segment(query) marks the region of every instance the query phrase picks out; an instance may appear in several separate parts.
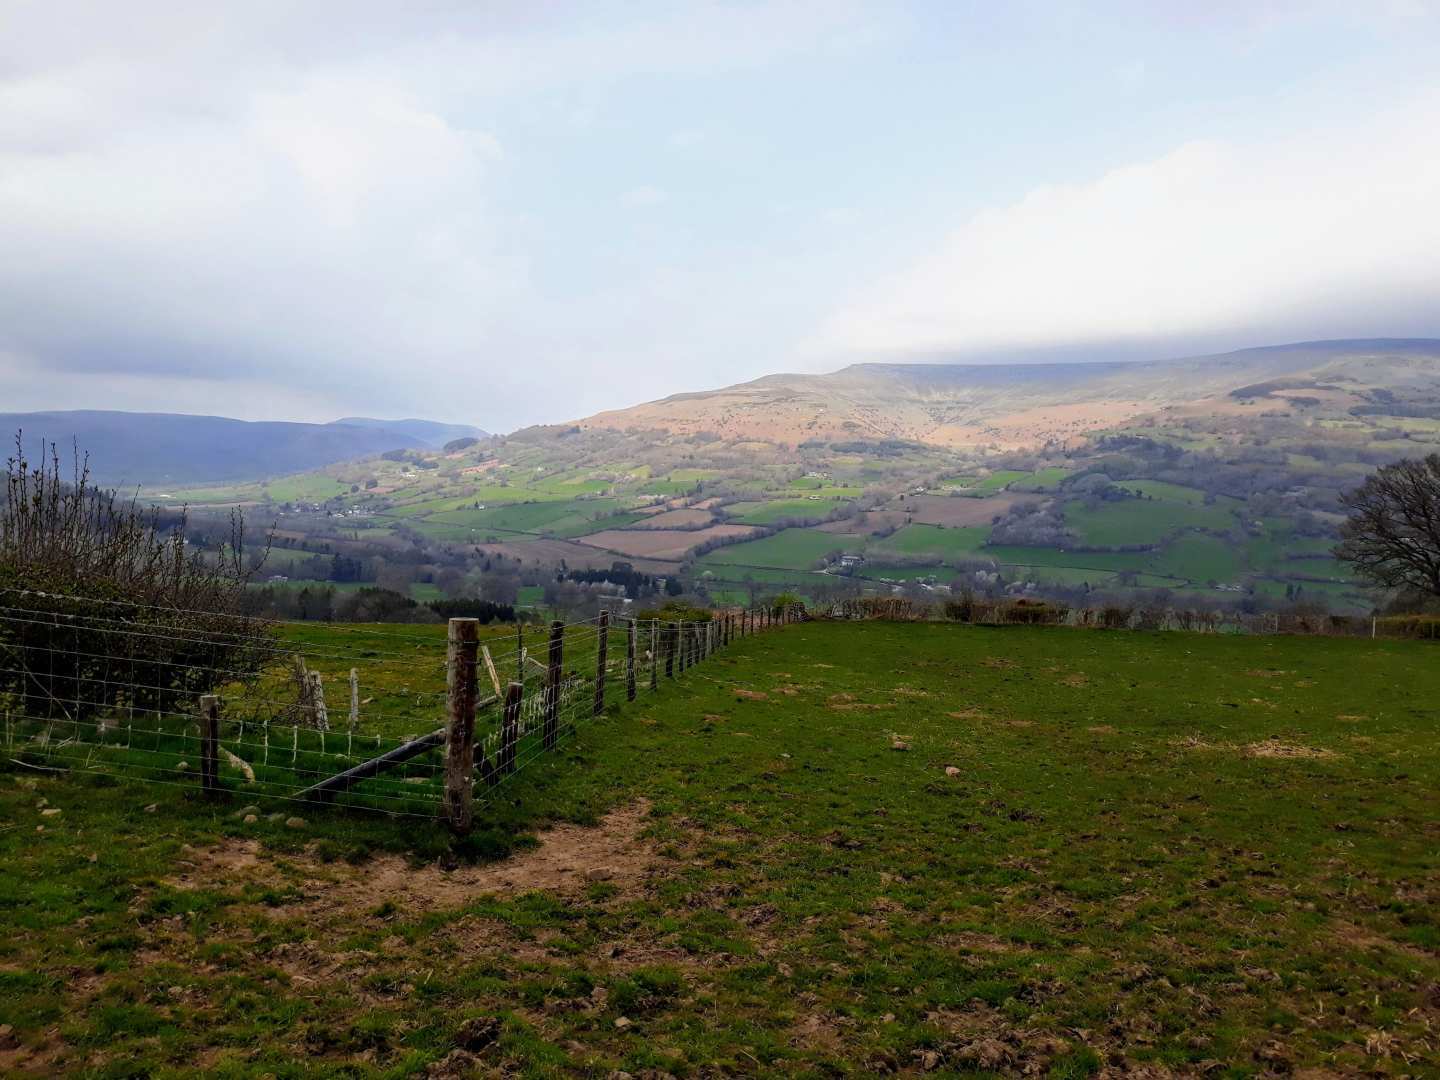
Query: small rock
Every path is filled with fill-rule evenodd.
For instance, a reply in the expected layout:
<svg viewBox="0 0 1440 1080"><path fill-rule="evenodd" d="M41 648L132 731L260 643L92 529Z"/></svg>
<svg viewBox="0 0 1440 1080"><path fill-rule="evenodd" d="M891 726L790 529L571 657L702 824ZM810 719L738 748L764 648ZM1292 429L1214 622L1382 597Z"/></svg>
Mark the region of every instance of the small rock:
<svg viewBox="0 0 1440 1080"><path fill-rule="evenodd" d="M954 766L947 766L944 771L947 777L956 777L960 775L960 769Z"/></svg>
<svg viewBox="0 0 1440 1080"><path fill-rule="evenodd" d="M303 829L306 825L306 820L300 817L293 816L285 819L285 825L290 828L295 829Z"/></svg>
<svg viewBox="0 0 1440 1080"><path fill-rule="evenodd" d="M932 1071L940 1066L941 1060L940 1054L933 1050L916 1051L916 1057L917 1063L922 1071Z"/></svg>
<svg viewBox="0 0 1440 1080"><path fill-rule="evenodd" d="M184 772L188 771L190 767L188 761L181 760L175 767L175 771L180 772Z"/></svg>
<svg viewBox="0 0 1440 1080"><path fill-rule="evenodd" d="M602 882L611 880L614 876L613 870L607 867L594 867L584 871L584 877L587 881L594 882Z"/></svg>
<svg viewBox="0 0 1440 1080"><path fill-rule="evenodd" d="M62 813L61 808L52 808L41 809L41 815L44 816L49 817L58 815Z"/></svg>
<svg viewBox="0 0 1440 1080"><path fill-rule="evenodd" d="M246 815L242 820L244 824L255 824L258 820L258 816L252 813Z"/></svg>
<svg viewBox="0 0 1440 1080"><path fill-rule="evenodd" d="M87 857L87 861L92 864L98 863L98 853L90 853Z"/></svg>
<svg viewBox="0 0 1440 1080"><path fill-rule="evenodd" d="M285 819L285 815L279 811L266 815L266 820L272 822L279 822Z"/></svg>
<svg viewBox="0 0 1440 1080"><path fill-rule="evenodd" d="M625 1030L633 1026L632 1021L625 1017L617 1017L614 1022L614 1027L618 1030Z"/></svg>
<svg viewBox="0 0 1440 1080"><path fill-rule="evenodd" d="M168 988L168 993L172 996L182 996L185 992L184 987L177 985L173 985Z"/></svg>
<svg viewBox="0 0 1440 1080"><path fill-rule="evenodd" d="M143 811L147 813L155 813L158 808L158 804L153 803L143 807Z"/></svg>
<svg viewBox="0 0 1440 1080"><path fill-rule="evenodd" d="M895 751L907 751L910 749L910 745L907 741L899 739L894 739L891 744L891 749Z"/></svg>
<svg viewBox="0 0 1440 1080"><path fill-rule="evenodd" d="M894 1013L887 1013L882 1016L881 1021L883 1023L893 1023L896 1018Z"/></svg>

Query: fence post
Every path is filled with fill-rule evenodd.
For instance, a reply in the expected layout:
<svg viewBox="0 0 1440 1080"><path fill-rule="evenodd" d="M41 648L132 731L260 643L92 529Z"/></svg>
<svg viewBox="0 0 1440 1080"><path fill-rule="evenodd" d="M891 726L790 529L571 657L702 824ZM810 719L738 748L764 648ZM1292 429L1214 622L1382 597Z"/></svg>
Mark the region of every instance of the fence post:
<svg viewBox="0 0 1440 1080"><path fill-rule="evenodd" d="M472 797L474 762L474 734L477 697L478 620L473 618L451 618L448 625L447 658L447 718L444 784L444 811L446 823L458 836L468 833L473 825Z"/></svg>
<svg viewBox="0 0 1440 1080"><path fill-rule="evenodd" d="M558 717L560 692L563 675L563 652L564 622L552 621L551 629L544 703L543 748L549 749L554 747L558 739Z"/></svg>
<svg viewBox="0 0 1440 1080"><path fill-rule="evenodd" d="M593 716L599 716L603 713L604 707L610 615L608 611L601 611L599 619L597 653L593 708Z"/></svg>
<svg viewBox="0 0 1440 1080"><path fill-rule="evenodd" d="M350 700L349 729L352 733L358 727L360 705L359 696L358 669L351 667L349 676L350 692Z"/></svg>
<svg viewBox="0 0 1440 1080"><path fill-rule="evenodd" d="M673 679L675 672L675 626L674 622L667 622L664 635L665 645L665 674L667 678Z"/></svg>
<svg viewBox="0 0 1440 1080"><path fill-rule="evenodd" d="M516 626L517 642L516 646L517 680L523 684L525 677L525 656L523 623L517 619Z"/></svg>
<svg viewBox="0 0 1440 1080"><path fill-rule="evenodd" d="M650 619L650 690L656 690L660 689L660 621L656 619Z"/></svg>
<svg viewBox="0 0 1440 1080"><path fill-rule="evenodd" d="M500 772L508 774L515 771L516 746L524 687L522 682L513 681L508 684L505 699L501 735L501 743L498 766Z"/></svg>
<svg viewBox="0 0 1440 1080"><path fill-rule="evenodd" d="M636 677L637 627L634 619L628 619L627 624L626 668L627 700L635 701L637 692Z"/></svg>
<svg viewBox="0 0 1440 1080"><path fill-rule="evenodd" d="M677 674L683 674L687 664L687 654L689 643L687 628L687 623L682 621L676 624L677 662Z"/></svg>
<svg viewBox="0 0 1440 1080"><path fill-rule="evenodd" d="M219 698L215 695L202 695L200 699L201 723L201 773L202 787L206 796L213 799L219 796L218 766L219 762Z"/></svg>

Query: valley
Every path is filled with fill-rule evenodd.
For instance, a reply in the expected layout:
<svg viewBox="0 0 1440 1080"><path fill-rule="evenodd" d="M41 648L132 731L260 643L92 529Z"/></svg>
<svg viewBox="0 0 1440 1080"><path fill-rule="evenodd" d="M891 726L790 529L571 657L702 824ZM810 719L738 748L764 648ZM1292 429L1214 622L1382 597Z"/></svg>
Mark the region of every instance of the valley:
<svg viewBox="0 0 1440 1080"><path fill-rule="evenodd" d="M518 604L556 603L556 575L626 565L714 603L738 603L783 588L814 602L860 593L1044 595L1086 604L1106 601L1264 610L1295 604L1339 612L1368 611L1377 599L1332 558L1342 491L1356 485L1378 464L1440 448L1440 342L1320 343L1160 364L1047 366L1037 370L877 364L823 376L772 379L442 448L409 448L268 481L163 490L165 505L190 505L198 515L241 507L254 527L276 524L281 542L263 568L270 587L290 590L377 583L420 600L474 593L486 573L506 579L495 595ZM338 559L348 568L341 581L323 571Z"/></svg>

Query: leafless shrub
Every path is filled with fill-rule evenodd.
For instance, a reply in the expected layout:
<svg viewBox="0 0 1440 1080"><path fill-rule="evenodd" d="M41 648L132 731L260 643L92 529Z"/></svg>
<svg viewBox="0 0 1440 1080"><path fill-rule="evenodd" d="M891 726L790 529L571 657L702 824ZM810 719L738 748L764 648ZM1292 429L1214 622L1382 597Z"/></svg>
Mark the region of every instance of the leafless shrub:
<svg viewBox="0 0 1440 1080"><path fill-rule="evenodd" d="M110 707L179 712L193 706L193 696L255 673L275 653L269 624L244 614L244 591L254 569L246 571L242 557L243 520L232 516L230 542L218 551L198 550L187 544L184 512L163 523L161 512L92 485L86 460L76 451L72 476L66 477L53 444L37 465L27 460L18 433L15 455L7 460L5 500L0 512L0 693L34 716L83 719Z"/></svg>

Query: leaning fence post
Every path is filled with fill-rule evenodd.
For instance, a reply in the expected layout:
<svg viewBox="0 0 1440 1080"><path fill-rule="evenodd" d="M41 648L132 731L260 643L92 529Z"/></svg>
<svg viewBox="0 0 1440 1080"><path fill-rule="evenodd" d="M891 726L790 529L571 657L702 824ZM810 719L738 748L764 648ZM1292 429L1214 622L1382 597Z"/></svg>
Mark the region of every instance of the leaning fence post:
<svg viewBox="0 0 1440 1080"><path fill-rule="evenodd" d="M523 683L512 681L508 685L504 703L504 709L501 734L501 744L499 756L499 771L503 773L514 773L515 767L516 747L523 693Z"/></svg>
<svg viewBox="0 0 1440 1080"><path fill-rule="evenodd" d="M202 787L207 797L214 798L219 794L218 766L219 762L219 698L215 695L202 695L200 699L202 745L201 750L201 771Z"/></svg>
<svg viewBox="0 0 1440 1080"><path fill-rule="evenodd" d="M469 832L473 823L472 800L474 761L474 734L477 697L478 620L473 618L451 618L448 625L447 672L447 719L444 782L444 808L446 823L454 833L461 835Z"/></svg>
<svg viewBox="0 0 1440 1080"><path fill-rule="evenodd" d="M558 740L558 720L563 663L564 622L552 621L551 628L544 707L543 745L545 749L553 748Z"/></svg>
<svg viewBox="0 0 1440 1080"><path fill-rule="evenodd" d="M637 693L636 678L637 627L634 619L629 619L627 621L626 672L627 700L634 701Z"/></svg>
<svg viewBox="0 0 1440 1080"><path fill-rule="evenodd" d="M609 611L601 611L599 618L598 640L594 689L593 716L600 716L604 709L609 627Z"/></svg>

